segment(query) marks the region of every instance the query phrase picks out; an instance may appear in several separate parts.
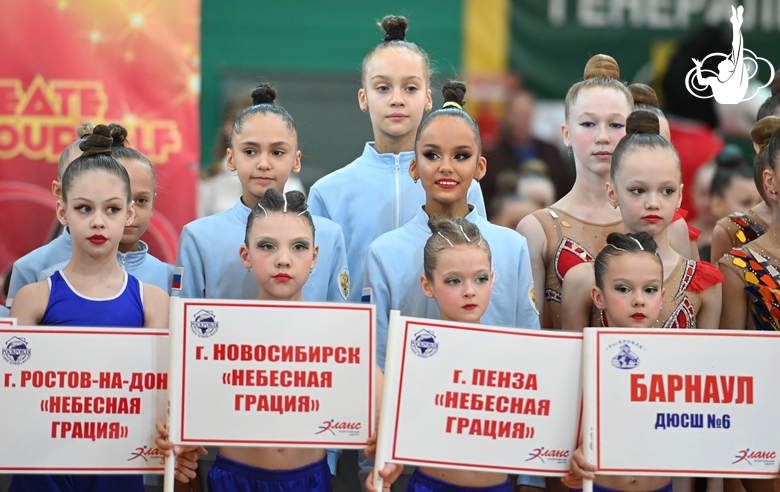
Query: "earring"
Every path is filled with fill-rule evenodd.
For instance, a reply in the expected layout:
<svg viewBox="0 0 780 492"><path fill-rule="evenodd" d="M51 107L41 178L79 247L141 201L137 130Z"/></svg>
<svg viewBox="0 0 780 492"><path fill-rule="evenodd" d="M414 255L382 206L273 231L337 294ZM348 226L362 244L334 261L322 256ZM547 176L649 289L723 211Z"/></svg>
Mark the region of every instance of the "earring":
<svg viewBox="0 0 780 492"><path fill-rule="evenodd" d="M770 195L775 196L777 196L777 191L775 190L770 190Z"/></svg>
<svg viewBox="0 0 780 492"><path fill-rule="evenodd" d="M572 147L570 146L567 147L568 156L571 157L572 155Z"/></svg>
<svg viewBox="0 0 780 492"><path fill-rule="evenodd" d="M363 106L364 107L361 107L362 112L365 112L363 113L367 112L367 107Z"/></svg>
<svg viewBox="0 0 780 492"><path fill-rule="evenodd" d="M416 184L417 183L419 178L413 178L413 182Z"/></svg>

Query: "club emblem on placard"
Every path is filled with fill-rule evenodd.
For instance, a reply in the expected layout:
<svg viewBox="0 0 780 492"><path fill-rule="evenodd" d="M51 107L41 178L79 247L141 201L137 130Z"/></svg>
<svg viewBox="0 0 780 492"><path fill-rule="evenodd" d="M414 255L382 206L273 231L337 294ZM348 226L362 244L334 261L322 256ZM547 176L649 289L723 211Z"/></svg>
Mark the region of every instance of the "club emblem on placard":
<svg viewBox="0 0 780 492"><path fill-rule="evenodd" d="M612 365L617 368L622 369L632 369L638 366L640 362L639 357L635 353L631 351L631 347L627 344L620 345L620 353L611 359Z"/></svg>
<svg viewBox="0 0 780 492"><path fill-rule="evenodd" d="M774 451L751 450L749 447L745 449L741 450L733 457L737 459L731 463L736 464L741 462L745 462L751 466L755 463L773 467L778 454Z"/></svg>
<svg viewBox="0 0 780 492"><path fill-rule="evenodd" d="M205 310L201 310L194 314L194 318L190 324L192 332L198 336L204 338L210 337L215 334L219 327L219 324L216 320L213 312Z"/></svg>
<svg viewBox="0 0 780 492"><path fill-rule="evenodd" d="M427 358L435 354L438 350L439 343L435 341L435 337L434 333L428 330L421 330L414 335L414 339L410 343L410 347L413 352L420 357Z"/></svg>
<svg viewBox="0 0 780 492"><path fill-rule="evenodd" d="M5 346L2 350L2 354L5 361L13 365L20 365L26 362L30 358L31 350L26 339L14 336L6 342Z"/></svg>
<svg viewBox="0 0 780 492"><path fill-rule="evenodd" d="M744 42L741 32L744 8L740 6L736 9L732 6L732 15L730 19L732 26L732 50L730 54L712 53L700 61L693 59L695 67L688 72L685 78L686 89L695 97L705 99L712 97L720 104L736 104L751 99L757 95L761 89L770 85L774 76L774 66L766 59L758 56L750 50L744 47ZM760 60L768 66L770 75L769 81L746 96L750 80L757 75ZM722 60L717 64L718 72L702 68L703 64L710 58Z"/></svg>

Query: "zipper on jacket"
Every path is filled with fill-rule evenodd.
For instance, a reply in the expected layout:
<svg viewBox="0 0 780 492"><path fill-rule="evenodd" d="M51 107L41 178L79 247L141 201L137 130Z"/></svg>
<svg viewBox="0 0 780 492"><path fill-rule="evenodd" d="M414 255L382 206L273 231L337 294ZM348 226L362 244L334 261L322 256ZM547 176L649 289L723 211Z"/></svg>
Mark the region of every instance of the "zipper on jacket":
<svg viewBox="0 0 780 492"><path fill-rule="evenodd" d="M126 253L123 253L119 252L118 255L120 256L121 260L121 265L122 269L126 271Z"/></svg>
<svg viewBox="0 0 780 492"><path fill-rule="evenodd" d="M401 205L400 196L400 180L399 176L400 164L400 157L399 153L394 155L395 161L395 166L394 164L395 174L395 180L396 202L395 227L396 230L401 226L400 222Z"/></svg>

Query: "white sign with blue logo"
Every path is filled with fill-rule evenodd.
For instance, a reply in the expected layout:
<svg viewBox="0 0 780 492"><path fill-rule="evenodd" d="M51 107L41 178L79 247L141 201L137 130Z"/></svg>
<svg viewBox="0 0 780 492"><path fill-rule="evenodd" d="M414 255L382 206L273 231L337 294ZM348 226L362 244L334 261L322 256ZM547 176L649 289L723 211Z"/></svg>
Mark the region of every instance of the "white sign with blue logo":
<svg viewBox="0 0 780 492"><path fill-rule="evenodd" d="M176 443L237 446L365 448L375 424L375 307L365 304L208 300L171 298L170 432Z"/></svg>
<svg viewBox="0 0 780 492"><path fill-rule="evenodd" d="M398 316L398 311L392 311L390 319L387 358L377 452L377 467L382 468L384 462L548 476L564 476L569 468L569 459L576 443L580 412L581 334L500 327Z"/></svg>
<svg viewBox="0 0 780 492"><path fill-rule="evenodd" d="M162 473L161 454L155 445L155 424L165 420L168 359L168 329L43 327L0 326L0 433L3 443L0 447L0 473L120 473Z"/></svg>
<svg viewBox="0 0 780 492"><path fill-rule="evenodd" d="M675 476L716 476L758 478L774 478L780 466L780 422L773 417L780 405L780 390L775 377L780 373L780 333L755 331L586 328L584 336L583 366L584 370L583 447L589 460L597 466L597 474Z"/></svg>

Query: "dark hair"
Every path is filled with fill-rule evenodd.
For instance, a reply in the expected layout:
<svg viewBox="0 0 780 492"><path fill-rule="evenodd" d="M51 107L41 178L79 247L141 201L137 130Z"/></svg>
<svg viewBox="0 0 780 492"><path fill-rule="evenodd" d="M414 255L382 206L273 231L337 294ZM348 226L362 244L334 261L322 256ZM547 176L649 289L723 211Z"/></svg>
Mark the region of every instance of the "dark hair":
<svg viewBox="0 0 780 492"><path fill-rule="evenodd" d="M612 88L623 94L626 98L629 107L633 110L633 98L630 92L623 82L620 81L620 72L619 67L615 59L608 55L598 54L590 58L585 67L583 75L583 80L575 84L569 89L565 98L565 115L566 121L568 121L571 107L575 102L581 91L589 88L598 87L603 87Z"/></svg>
<svg viewBox="0 0 780 492"><path fill-rule="evenodd" d="M753 171L745 159L739 147L733 144L728 144L721 150L716 159L717 166L710 187L710 195L713 196L723 197L730 186L734 178L753 179Z"/></svg>
<svg viewBox="0 0 780 492"><path fill-rule="evenodd" d="M474 134L477 144L478 151L481 153L481 139L478 125L472 117L462 109L465 104L466 85L462 82L458 81L449 81L443 86L442 91L444 102L443 107L430 113L418 127L416 132L415 147L422 132L433 120L441 116L448 116L461 118L468 124Z"/></svg>
<svg viewBox="0 0 780 492"><path fill-rule="evenodd" d="M772 134L766 147L761 152L766 152L765 157L767 161L767 169L775 170L777 164L780 159L780 128Z"/></svg>
<svg viewBox="0 0 780 492"><path fill-rule="evenodd" d="M271 85L264 83L256 87L251 94L253 105L243 110L234 120L230 140L232 146L232 141L236 134L241 131L243 123L251 116L257 114L275 114L285 123L289 131L297 136L297 127L293 119L285 109L275 103L276 99L276 92Z"/></svg>
<svg viewBox="0 0 780 492"><path fill-rule="evenodd" d="M135 149L125 146L129 142L127 139L127 130L123 127L115 123L111 123L108 128L112 130L118 129L119 133L113 140L111 151L111 156L115 159L127 159L136 161L148 168L152 177L156 189L156 174L155 169L151 161L144 155Z"/></svg>
<svg viewBox="0 0 780 492"><path fill-rule="evenodd" d="M666 150L673 155L679 168L680 164L679 157L676 150L672 144L659 134L660 130L659 118L655 113L644 110L638 110L632 112L626 120L626 135L618 142L613 153L610 174L612 180L614 181L622 160L627 153L640 148L646 148L650 149L659 148Z"/></svg>
<svg viewBox="0 0 780 492"><path fill-rule="evenodd" d="M378 24L385 33L383 42L376 46L365 56L361 65L361 80L365 82L366 71L368 64L373 56L380 51L389 48L407 49L421 58L425 67L426 84L431 79L432 71L429 58L426 52L414 43L406 41L405 37L408 26L408 20L403 16L387 15Z"/></svg>
<svg viewBox="0 0 780 492"><path fill-rule="evenodd" d="M121 180L126 193L128 203L132 200L129 175L123 166L112 157L112 145L116 139L124 139L126 132L121 126L115 125L111 128L102 124L94 127L92 134L86 136L80 144L80 148L83 152L81 156L77 158L66 168L61 182L63 201L67 202L67 194L77 177L89 171L103 171L116 176Z"/></svg>
<svg viewBox="0 0 780 492"><path fill-rule="evenodd" d="M609 264L613 258L623 254L642 253L652 254L661 266L663 273L663 264L657 252L657 245L652 236L644 231L636 233L630 233L626 234L614 232L608 235L606 245L597 256L594 263L594 268L595 282L599 289L604 289L603 279L606 274Z"/></svg>
<svg viewBox="0 0 780 492"><path fill-rule="evenodd" d="M493 262L490 247L477 226L463 217L439 217L435 215L427 221L432 234L425 243L423 263L425 276L429 281L433 281L433 273L437 266L439 254L444 250L462 244L470 244L478 247L487 253L489 262Z"/></svg>
<svg viewBox="0 0 780 492"><path fill-rule="evenodd" d="M75 158L73 155L79 148L80 143L84 140L86 136L91 134L95 126L91 123L84 123L76 129L77 140L68 145L61 154L59 159L57 172L58 180L62 181L63 176L66 166L72 162Z"/></svg>
<svg viewBox="0 0 780 492"><path fill-rule="evenodd" d="M774 73L774 78L771 85L771 96L764 101L757 112L757 120L760 120L768 116L780 116L780 70Z"/></svg>
<svg viewBox="0 0 780 492"><path fill-rule="evenodd" d="M769 201L764 187L763 174L765 170L773 168L768 159L768 151L765 150L769 143L771 137L780 127L780 119L776 116L766 116L755 123L751 130L751 138L756 145L760 149L754 160L753 171L754 169L754 180L761 197L769 205Z"/></svg>
<svg viewBox="0 0 780 492"><path fill-rule="evenodd" d="M665 118L663 111L661 111L656 93L653 88L645 84L639 83L634 83L627 86L633 98L634 110L644 110L652 112L659 116L661 118Z"/></svg>
<svg viewBox="0 0 780 492"><path fill-rule="evenodd" d="M249 248L249 238L255 220L259 218L266 218L268 214L273 212L294 213L307 219L312 231L312 241L314 241L315 229L312 216L308 210L305 195L299 191L290 191L284 194L273 188L269 188L251 211L247 218L245 237L245 245Z"/></svg>

